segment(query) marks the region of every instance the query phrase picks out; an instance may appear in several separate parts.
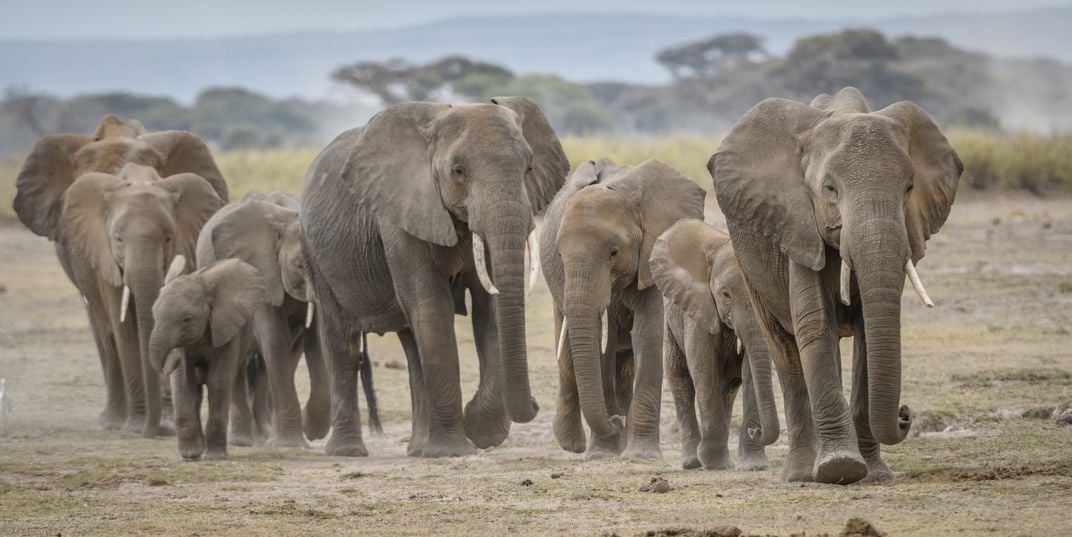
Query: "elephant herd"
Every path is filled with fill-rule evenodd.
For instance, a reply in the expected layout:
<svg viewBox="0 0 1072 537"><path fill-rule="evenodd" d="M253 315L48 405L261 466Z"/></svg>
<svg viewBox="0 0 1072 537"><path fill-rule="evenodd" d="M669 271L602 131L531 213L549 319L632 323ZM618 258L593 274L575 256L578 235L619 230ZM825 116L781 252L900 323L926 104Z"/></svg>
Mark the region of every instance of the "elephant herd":
<svg viewBox="0 0 1072 537"><path fill-rule="evenodd" d="M17 178L15 211L29 229L54 241L61 265L83 297L104 373L108 399L100 420L105 428L176 436L183 459L225 458L228 445L304 446L331 433L325 449L329 455L365 456L357 384L361 376L373 429L378 427L365 335L396 332L407 358L412 409L411 456L458 456L503 443L513 423L530 422L540 410L531 394L527 353L525 296L542 270L553 300L559 379L552 433L562 449L595 457L661 458L659 428L663 375L672 391L681 435L683 468L732 469L728 445L731 412L738 390L744 402L737 467L766 469L765 447L780 437L771 364L782 389L789 445L783 479L840 483L892 479L878 446L903 441L913 417L900 402L900 305L905 277L931 306L914 267L948 215L962 170L959 158L935 123L916 104L901 102L875 112L854 87L804 103L766 99L739 119L707 164L728 231L704 223L705 191L675 168L653 159L629 167L604 159L580 163L568 182L569 160L541 108L526 98L503 97L479 104L416 102L391 107L332 141L310 164L301 195L251 193L230 205L228 188L206 144L192 132L147 132L138 121L105 117L92 135L52 134L38 141ZM463 406L454 318L457 314L471 316L480 374L477 391ZM839 337L854 337L851 404L843 396ZM311 388L303 409L294 385L294 373L304 354ZM202 425L202 392L207 392L207 421Z"/></svg>

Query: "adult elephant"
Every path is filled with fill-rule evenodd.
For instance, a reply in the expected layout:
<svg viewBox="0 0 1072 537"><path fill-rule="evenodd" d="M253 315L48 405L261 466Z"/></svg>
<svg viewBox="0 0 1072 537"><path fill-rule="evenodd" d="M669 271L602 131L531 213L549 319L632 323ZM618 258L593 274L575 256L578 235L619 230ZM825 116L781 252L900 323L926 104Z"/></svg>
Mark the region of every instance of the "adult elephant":
<svg viewBox="0 0 1072 537"><path fill-rule="evenodd" d="M727 446L729 424L738 386L742 391L743 411L738 444L738 468L751 470L764 469L769 465L764 448L779 439L780 427L773 393L770 357L764 335L755 318L744 279L728 234L698 220L682 219L657 238L650 260L653 279L666 299L666 337L664 358L668 382L673 393L682 437L682 459L684 468L728 469L733 467Z"/></svg>
<svg viewBox="0 0 1072 537"><path fill-rule="evenodd" d="M934 121L916 104L901 101L874 113L856 88L845 88L835 96L819 95L810 106L783 99L767 99L741 117L708 163L720 206L725 213L735 250L752 294L752 302L768 338L785 394L790 447L784 472L786 480L842 483L893 478L880 453L880 443L890 445L905 439L912 418L907 406L899 406L901 382L900 308L906 273L924 302L931 305L913 267L924 256L926 240L939 230L949 214L963 165ZM851 414L843 395L838 340L849 333L854 337Z"/></svg>
<svg viewBox="0 0 1072 537"><path fill-rule="evenodd" d="M666 164L651 159L635 166L618 166L606 159L584 162L549 207L540 236L541 264L554 301L560 379L553 430L562 449L578 453L587 451L582 417L593 432L587 449L589 458L622 454L639 458L659 458L659 415L661 398L664 313L662 295L655 286L649 260L655 240L679 218L703 218L705 192L691 180Z"/></svg>
<svg viewBox="0 0 1072 537"><path fill-rule="evenodd" d="M239 259L258 269L266 287L266 300L254 311L253 334L266 370L268 393L256 403L270 403L270 427L268 443L274 446L306 446L305 438L316 440L326 436L330 425L329 379L313 324L315 319L311 288L307 284L301 248L300 200L292 194L249 192L239 202L228 205L216 213L202 229L197 245L197 260L199 267L204 268L219 260L230 258ZM309 371L310 393L303 412L294 383L295 370L303 353ZM229 440L236 445L251 443L248 430L233 430ZM245 402L245 393L241 391L234 398L240 404ZM238 372L244 377L245 367Z"/></svg>
<svg viewBox="0 0 1072 537"><path fill-rule="evenodd" d="M193 133L178 131L147 133L137 120L124 122L111 115L104 117L92 135L51 134L38 141L17 176L14 209L22 222L37 234L56 242L57 255L66 273L82 294L101 360L108 396L100 422L107 429L139 430L149 438L159 433L162 400L159 374L146 362L148 341L152 326L151 307L162 285L165 267L176 252L192 256L199 228L227 199L228 189L205 143Z"/></svg>
<svg viewBox="0 0 1072 537"><path fill-rule="evenodd" d="M568 161L555 134L537 104L523 98L504 97L482 104L407 103L389 108L374 116L367 125L341 134L317 157L307 173L302 198L303 246L319 315L320 336L332 374L332 435L325 450L334 455L365 456L355 392L360 332L397 332L408 358L414 426L408 450L410 455L430 457L461 455L475 452L470 440L479 448L497 445L505 438L510 422L529 422L539 409L530 394L527 364L524 305L524 270L526 237L534 227L534 214L548 204L568 173ZM500 362L501 377L482 384L463 415L454 324L456 282L477 278L482 285L472 288L474 315L489 320L477 338L482 371L490 362Z"/></svg>

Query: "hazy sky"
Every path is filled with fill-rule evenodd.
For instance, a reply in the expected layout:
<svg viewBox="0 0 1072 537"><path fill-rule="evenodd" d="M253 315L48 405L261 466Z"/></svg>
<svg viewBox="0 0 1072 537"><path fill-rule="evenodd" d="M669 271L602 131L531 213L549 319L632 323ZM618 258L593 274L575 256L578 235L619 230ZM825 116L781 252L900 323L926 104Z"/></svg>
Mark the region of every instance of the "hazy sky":
<svg viewBox="0 0 1072 537"><path fill-rule="evenodd" d="M996 11L1069 4L1069 0L810 0L740 0L733 2L710 0L662 0L641 2L625 0L540 0L536 2L514 2L499 0L394 0L376 2L345 0L1 0L0 5L0 39L45 39L90 37L147 38L199 37L326 29L345 30L406 25L460 15L497 15L555 11L592 12L619 11L687 15L727 15L768 18L793 17L826 18L872 18L954 11Z"/></svg>

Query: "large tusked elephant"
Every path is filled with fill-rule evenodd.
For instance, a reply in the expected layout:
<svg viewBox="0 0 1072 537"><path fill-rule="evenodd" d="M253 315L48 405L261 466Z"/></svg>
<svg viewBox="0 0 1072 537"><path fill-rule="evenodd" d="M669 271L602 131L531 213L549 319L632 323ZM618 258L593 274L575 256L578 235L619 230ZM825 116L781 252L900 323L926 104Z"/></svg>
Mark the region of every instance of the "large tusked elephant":
<svg viewBox="0 0 1072 537"><path fill-rule="evenodd" d="M728 234L698 220L682 219L665 231L655 243L650 261L653 280L666 299L665 373L673 393L682 437L682 459L684 468L728 469L733 467L727 447L728 430L737 389L741 388L743 400L743 418L740 424L738 468L752 470L769 467L765 447L778 439L780 428L773 392L770 357L764 335L754 316L747 289Z"/></svg>
<svg viewBox="0 0 1072 537"><path fill-rule="evenodd" d="M874 113L856 88L845 88L835 96L820 95L810 106L783 99L767 99L753 108L738 121L708 162L719 204L727 219L730 235L753 298L752 302L763 327L785 392L790 448L784 472L785 480L842 483L893 478L880 453L879 444L896 444L905 438L912 418L907 406L900 406L901 372L900 318L902 289L907 275L926 304L930 305L914 267L924 255L926 239L938 232L949 213L964 166L934 121L916 104L901 101ZM854 346L851 410L843 397L838 339L845 334L853 334Z"/></svg>
<svg viewBox="0 0 1072 537"><path fill-rule="evenodd" d="M581 417L593 431L587 449L588 457L623 455L639 458L659 458L659 414L661 397L664 314L662 295L654 285L649 260L656 238L680 218L703 218L704 190L672 167L651 159L635 166L618 166L606 159L584 162L549 207L540 237L542 267L555 304L556 343L560 377L553 434L564 450L581 453L587 448Z"/></svg>
<svg viewBox="0 0 1072 537"><path fill-rule="evenodd" d="M147 133L137 120L124 122L111 115L104 117L92 135L52 134L38 141L16 179L17 194L13 206L21 221L36 233L56 242L57 254L66 273L83 296L102 365L107 391L107 404L100 417L103 427L137 431L151 437L159 433L162 401L159 375L144 361L153 321L150 310L162 284L165 266L177 252L192 257L199 228L227 200L228 189L206 145L195 134L179 131ZM164 412L165 424L170 423L170 413Z"/></svg>
<svg viewBox="0 0 1072 537"><path fill-rule="evenodd" d="M343 133L321 152L308 171L302 195L303 248L317 306L320 336L332 375L332 434L325 450L332 455L365 456L355 390L361 332L397 332L408 358L413 412L413 427L408 454L429 457L462 455L503 442L511 421L528 422L539 410L530 394L525 333L524 271L526 238L534 228L534 215L550 201L568 173L568 162L557 138L538 106L524 98L504 97L482 104L409 103L388 108L371 119L366 126ZM458 290L474 278L480 285L470 287L475 318L488 319L477 339L482 372L501 370L501 375L486 374L463 415L454 320Z"/></svg>

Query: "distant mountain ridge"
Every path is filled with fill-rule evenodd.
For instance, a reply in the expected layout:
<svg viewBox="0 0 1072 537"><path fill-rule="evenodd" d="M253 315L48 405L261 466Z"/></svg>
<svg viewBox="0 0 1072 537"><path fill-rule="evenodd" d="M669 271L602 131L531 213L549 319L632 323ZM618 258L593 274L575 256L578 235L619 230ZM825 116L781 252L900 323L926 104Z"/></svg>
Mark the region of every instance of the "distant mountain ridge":
<svg viewBox="0 0 1072 537"><path fill-rule="evenodd" d="M326 97L338 90L327 77L334 68L349 62L400 57L420 62L456 53L502 64L517 72L551 72L576 81L616 80L653 84L668 81L668 75L653 59L655 52L670 45L718 33L745 31L764 36L769 50L781 54L800 36L853 27L871 27L893 36L907 34L940 36L956 46L1005 57L1049 56L1065 63L1072 62L1072 6L983 14L954 13L870 20L848 16L842 19L768 19L621 14L558 13L524 16L464 17L399 28L341 32L309 32L206 39L21 41L0 41L0 87L19 85L62 95L120 89L134 92L167 95L188 102L206 86L240 85L274 96Z"/></svg>

